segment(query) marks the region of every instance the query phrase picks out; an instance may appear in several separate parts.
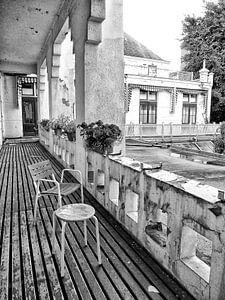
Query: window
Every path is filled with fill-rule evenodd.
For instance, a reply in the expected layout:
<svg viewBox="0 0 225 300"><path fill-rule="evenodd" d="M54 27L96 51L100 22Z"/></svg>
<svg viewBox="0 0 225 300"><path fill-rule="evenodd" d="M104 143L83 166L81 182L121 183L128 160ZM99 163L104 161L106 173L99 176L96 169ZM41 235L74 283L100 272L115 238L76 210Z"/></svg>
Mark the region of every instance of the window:
<svg viewBox="0 0 225 300"><path fill-rule="evenodd" d="M157 105L157 94L156 92L146 91L141 90L140 93L140 117L139 119L141 124L156 124Z"/></svg>
<svg viewBox="0 0 225 300"><path fill-rule="evenodd" d="M24 95L28 95L33 96L34 94L34 84L32 83L22 83L22 94Z"/></svg>
<svg viewBox="0 0 225 300"><path fill-rule="evenodd" d="M148 65L148 75L154 77L158 76L157 75L157 66L155 65Z"/></svg>
<svg viewBox="0 0 225 300"><path fill-rule="evenodd" d="M183 94L183 102L182 119L182 124L194 124L196 123L197 105L197 95L195 94Z"/></svg>

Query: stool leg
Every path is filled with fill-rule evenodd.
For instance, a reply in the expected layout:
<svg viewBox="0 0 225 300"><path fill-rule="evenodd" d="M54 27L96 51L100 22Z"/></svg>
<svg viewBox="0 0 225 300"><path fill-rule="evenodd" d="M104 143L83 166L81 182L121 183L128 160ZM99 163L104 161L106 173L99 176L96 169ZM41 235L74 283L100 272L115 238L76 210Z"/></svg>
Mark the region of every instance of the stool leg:
<svg viewBox="0 0 225 300"><path fill-rule="evenodd" d="M38 202L39 194L37 191L35 198L35 203L34 212L34 216L33 223L36 224L37 210Z"/></svg>
<svg viewBox="0 0 225 300"><path fill-rule="evenodd" d="M62 226L61 241L61 277L64 277L64 260L65 244L65 230L66 222L62 222Z"/></svg>
<svg viewBox="0 0 225 300"><path fill-rule="evenodd" d="M97 246L97 250L98 262L100 266L102 262L101 260L101 256L100 245L99 230L98 219L95 217L97 216L93 216L93 217L95 221L96 233Z"/></svg>
<svg viewBox="0 0 225 300"><path fill-rule="evenodd" d="M84 236L85 246L87 246L87 223L85 219L84 221Z"/></svg>
<svg viewBox="0 0 225 300"><path fill-rule="evenodd" d="M52 242L52 253L55 254L55 238L56 224L56 219L55 212L53 212L53 227Z"/></svg>
<svg viewBox="0 0 225 300"><path fill-rule="evenodd" d="M58 194L58 199L57 208L61 208L62 206L62 198L60 194Z"/></svg>

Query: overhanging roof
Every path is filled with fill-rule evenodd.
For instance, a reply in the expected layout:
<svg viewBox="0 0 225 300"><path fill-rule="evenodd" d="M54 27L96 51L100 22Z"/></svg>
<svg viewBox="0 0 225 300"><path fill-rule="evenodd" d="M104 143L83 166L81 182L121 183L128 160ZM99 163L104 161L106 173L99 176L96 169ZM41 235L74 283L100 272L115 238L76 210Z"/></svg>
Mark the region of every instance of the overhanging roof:
<svg viewBox="0 0 225 300"><path fill-rule="evenodd" d="M42 47L45 41L53 23L53 21L56 17L60 7L64 1L56 0L15 0L17 1L9 0L0 0L0 70L4 70L8 68L8 71L14 72L19 70L32 70L36 64Z"/></svg>
<svg viewBox="0 0 225 300"><path fill-rule="evenodd" d="M151 59L163 61L164 60L145 46L136 40L128 34L124 32L124 55L136 57Z"/></svg>

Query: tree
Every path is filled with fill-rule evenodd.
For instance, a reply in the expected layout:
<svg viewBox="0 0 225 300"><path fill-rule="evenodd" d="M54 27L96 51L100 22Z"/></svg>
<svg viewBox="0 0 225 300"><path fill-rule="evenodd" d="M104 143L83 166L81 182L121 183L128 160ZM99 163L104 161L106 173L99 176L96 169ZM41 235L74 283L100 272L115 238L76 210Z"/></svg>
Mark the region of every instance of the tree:
<svg viewBox="0 0 225 300"><path fill-rule="evenodd" d="M215 136L213 141L214 143L215 152L221 154L225 152L225 122L222 122L219 128L219 132L218 130L219 135Z"/></svg>
<svg viewBox="0 0 225 300"><path fill-rule="evenodd" d="M211 121L219 122L225 120L225 0L218 0L217 4L210 2L206 2L204 16L200 17L190 16L191 15L186 16L183 22L183 26L182 49L184 49L186 53L183 57L183 61L185 64L184 70L194 72L194 78L197 78L198 72L202 67L203 59L206 59L206 66L210 71L214 73L214 80L212 98L212 106Z"/></svg>

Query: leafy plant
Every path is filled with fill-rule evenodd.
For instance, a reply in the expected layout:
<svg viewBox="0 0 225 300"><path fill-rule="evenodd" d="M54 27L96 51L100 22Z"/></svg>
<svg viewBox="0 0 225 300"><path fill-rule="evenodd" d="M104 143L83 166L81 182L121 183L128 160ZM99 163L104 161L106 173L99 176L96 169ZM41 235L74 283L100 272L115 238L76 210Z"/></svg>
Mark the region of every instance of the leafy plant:
<svg viewBox="0 0 225 300"><path fill-rule="evenodd" d="M224 13L225 9L225 1L219 0L217 4L210 1L205 2L205 11L203 17L198 17L187 15L183 22L183 28L182 47L185 51L185 54L182 59L184 63L184 71L194 71L194 78L197 78L198 72L202 67L203 59L206 59L206 66L210 71L214 73L214 80L213 89L211 121L216 122L225 121L225 62L224 58L225 54L225 37L224 33L225 15Z"/></svg>
<svg viewBox="0 0 225 300"><path fill-rule="evenodd" d="M220 154L224 153L225 145L225 141L220 137L222 136L219 136L215 138L214 139L213 143L214 142L215 151L216 153L220 153Z"/></svg>
<svg viewBox="0 0 225 300"><path fill-rule="evenodd" d="M75 120L73 120L71 119L64 123L63 128L62 128L65 133L75 133L76 131L76 124Z"/></svg>
<svg viewBox="0 0 225 300"><path fill-rule="evenodd" d="M102 154L109 153L112 151L112 146L115 141L119 141L122 137L120 128L117 125L113 124L104 124L100 119L99 121L88 124L84 122L76 127L80 128L80 134L85 140L85 144L87 148L88 149Z"/></svg>
<svg viewBox="0 0 225 300"><path fill-rule="evenodd" d="M63 114L59 115L57 118L53 118L50 122L50 125L51 129L55 130L60 129L62 130L65 125L70 121L70 117Z"/></svg>
<svg viewBox="0 0 225 300"><path fill-rule="evenodd" d="M222 122L219 128L218 129L218 130L220 134L214 138L213 143L214 143L215 151L216 153L220 153L221 154L225 152L225 122Z"/></svg>
<svg viewBox="0 0 225 300"><path fill-rule="evenodd" d="M64 125L62 131L63 129L63 131L67 136L69 141L75 141L76 139L76 124L75 120L71 119L69 120Z"/></svg>
<svg viewBox="0 0 225 300"><path fill-rule="evenodd" d="M50 123L49 119L42 119L39 124L41 124L39 125L47 131L49 131L50 127Z"/></svg>

